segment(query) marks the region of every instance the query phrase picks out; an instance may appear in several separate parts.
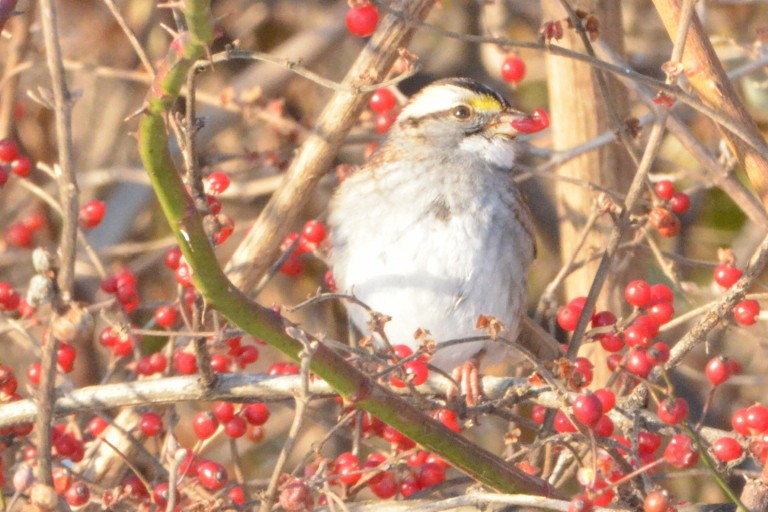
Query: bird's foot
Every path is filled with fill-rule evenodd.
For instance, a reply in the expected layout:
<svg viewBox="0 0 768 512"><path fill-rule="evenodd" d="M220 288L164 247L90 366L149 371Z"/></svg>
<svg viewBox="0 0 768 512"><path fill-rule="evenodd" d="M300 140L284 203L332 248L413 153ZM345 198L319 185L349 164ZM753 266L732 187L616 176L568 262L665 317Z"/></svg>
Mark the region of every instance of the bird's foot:
<svg viewBox="0 0 768 512"><path fill-rule="evenodd" d="M479 371L480 363L480 355L473 357L452 371L452 376L454 380L458 385L451 386L447 394L447 400L450 402L458 399L460 395L463 396L467 407L473 407L478 403L483 394Z"/></svg>

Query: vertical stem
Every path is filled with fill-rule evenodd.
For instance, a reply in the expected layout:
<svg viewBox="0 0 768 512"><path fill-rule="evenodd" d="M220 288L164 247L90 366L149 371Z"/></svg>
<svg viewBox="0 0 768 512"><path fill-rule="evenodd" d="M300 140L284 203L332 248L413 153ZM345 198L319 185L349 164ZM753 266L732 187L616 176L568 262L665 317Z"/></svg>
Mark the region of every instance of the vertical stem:
<svg viewBox="0 0 768 512"><path fill-rule="evenodd" d="M48 68L51 76L59 163L56 174L58 182L62 212L62 230L59 248L60 262L60 271L58 275L58 292L54 305L58 313L62 313L66 308L66 304L71 300L74 286L74 272L77 237L78 193L72 162L71 117L71 97L66 85L57 25L56 3L52 0L40 0L41 14ZM42 372L38 398L39 413L36 423L38 442L38 478L42 484L52 485L51 448L51 428L56 372L56 364L57 340L51 335L43 348Z"/></svg>

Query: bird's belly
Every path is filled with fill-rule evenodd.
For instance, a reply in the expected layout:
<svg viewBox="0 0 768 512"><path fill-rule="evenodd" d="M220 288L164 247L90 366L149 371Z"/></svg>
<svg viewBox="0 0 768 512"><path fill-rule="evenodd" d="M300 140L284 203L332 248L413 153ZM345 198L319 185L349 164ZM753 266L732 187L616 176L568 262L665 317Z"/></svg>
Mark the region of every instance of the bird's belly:
<svg viewBox="0 0 768 512"><path fill-rule="evenodd" d="M475 326L479 315L493 315L504 323L514 335L518 316L524 303L525 276L510 235L503 233L494 233L470 216L454 215L450 220L437 223L433 220L387 223L393 226L409 226L398 231L384 232L380 230L374 236L353 238L352 246L346 248L347 261L336 277L342 290L350 291L374 310L392 317L384 329L391 344L417 345L414 335L418 328L426 329L438 343L450 340L483 335ZM486 341L459 344L440 351L433 357L433 364L448 371L485 347ZM351 307L349 316L360 329L367 331L368 314L361 308Z"/></svg>

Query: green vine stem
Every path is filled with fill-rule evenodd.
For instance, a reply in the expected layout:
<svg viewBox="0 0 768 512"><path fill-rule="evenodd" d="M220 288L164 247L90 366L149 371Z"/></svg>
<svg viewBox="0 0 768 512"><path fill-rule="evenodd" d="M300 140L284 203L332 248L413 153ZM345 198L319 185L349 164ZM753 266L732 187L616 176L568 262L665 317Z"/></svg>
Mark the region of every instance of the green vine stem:
<svg viewBox="0 0 768 512"><path fill-rule="evenodd" d="M194 284L207 303L244 331L267 342L297 362L303 345L291 336L305 336L297 328L272 311L253 302L227 278L217 260L192 199L187 192L171 158L166 121L170 109L180 91L188 71L195 61L205 55L213 33L208 1L203 0L187 0L181 5L191 31L196 30L195 35L181 34L170 50L148 95L146 106L139 123L139 152L163 211L193 274ZM425 448L442 456L458 469L479 482L503 493L529 492L547 496L555 495L549 483L525 473L444 426L348 364L341 356L320 343L311 361L311 370L357 407L370 412Z"/></svg>

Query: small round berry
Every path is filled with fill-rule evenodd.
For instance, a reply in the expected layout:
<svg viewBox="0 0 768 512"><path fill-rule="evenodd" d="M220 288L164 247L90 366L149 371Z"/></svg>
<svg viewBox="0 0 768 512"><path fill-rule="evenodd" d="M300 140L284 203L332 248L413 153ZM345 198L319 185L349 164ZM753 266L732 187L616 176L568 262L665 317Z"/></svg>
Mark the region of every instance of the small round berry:
<svg viewBox="0 0 768 512"><path fill-rule="evenodd" d="M101 417L96 416L89 422L86 429L92 436L97 437L106 429L109 424L106 420Z"/></svg>
<svg viewBox="0 0 768 512"><path fill-rule="evenodd" d="M576 432L577 430L573 424L563 411L558 410L556 414L553 422L553 426L558 433L563 433Z"/></svg>
<svg viewBox="0 0 768 512"><path fill-rule="evenodd" d="M226 173L220 172L213 172L207 177L206 184L206 191L212 194L220 194L224 192L230 185L230 180Z"/></svg>
<svg viewBox="0 0 768 512"><path fill-rule="evenodd" d="M644 512L670 512L673 510L670 506L670 499L668 494L664 489L659 491L654 491L648 494L644 500L643 507Z"/></svg>
<svg viewBox="0 0 768 512"><path fill-rule="evenodd" d="M768 428L768 408L760 404L755 404L746 409L746 425L752 435L763 434Z"/></svg>
<svg viewBox="0 0 768 512"><path fill-rule="evenodd" d="M671 199L676 190L674 184L669 180L660 180L654 185L654 189L656 193L660 198L668 200Z"/></svg>
<svg viewBox="0 0 768 512"><path fill-rule="evenodd" d="M625 329L624 333L623 333L626 344L631 347L647 348L651 343L652 339L652 335L647 326L640 324L639 325L633 324Z"/></svg>
<svg viewBox="0 0 768 512"><path fill-rule="evenodd" d="M743 452L743 448L736 438L726 436L718 439L713 443L712 448L713 453L716 458L724 462L728 462L740 458Z"/></svg>
<svg viewBox="0 0 768 512"><path fill-rule="evenodd" d="M705 374L708 380L715 386L723 383L727 381L731 374L731 368L728 359L721 356L715 356L707 364L705 368Z"/></svg>
<svg viewBox="0 0 768 512"><path fill-rule="evenodd" d="M327 232L324 224L318 220L314 219L306 222L302 230L301 236L308 241L317 244L321 243L326 237Z"/></svg>
<svg viewBox="0 0 768 512"><path fill-rule="evenodd" d="M236 439L242 437L247 431L248 425L244 419L238 416L231 419L224 424L224 430L226 434L231 438Z"/></svg>
<svg viewBox="0 0 768 512"><path fill-rule="evenodd" d="M600 334L597 338L604 350L608 352L618 352L624 348L625 344L624 339L620 336L610 333L605 334Z"/></svg>
<svg viewBox="0 0 768 512"><path fill-rule="evenodd" d="M641 348L634 348L627 353L625 366L628 371L633 374L642 378L646 378L650 373L653 367L653 365L649 359L647 353Z"/></svg>
<svg viewBox="0 0 768 512"><path fill-rule="evenodd" d="M173 270L177 269L180 263L182 257L182 253L180 248L177 246L170 249L166 252L164 262L167 268Z"/></svg>
<svg viewBox="0 0 768 512"><path fill-rule="evenodd" d="M397 110L392 110L383 113L377 114L375 120L375 131L379 134L383 134L387 132L392 125L396 121L398 114Z"/></svg>
<svg viewBox="0 0 768 512"><path fill-rule="evenodd" d="M178 309L174 306L168 305L163 305L158 308L155 312L154 316L156 323L162 327L166 328L170 328L175 322L177 318L178 313Z"/></svg>
<svg viewBox="0 0 768 512"><path fill-rule="evenodd" d="M649 214L649 222L659 233L662 237L669 238L674 237L680 233L681 225L679 218L673 213L665 208L659 207L654 207Z"/></svg>
<svg viewBox="0 0 768 512"><path fill-rule="evenodd" d="M671 425L675 425L680 423L687 418L689 410L688 405L686 400L680 397L667 399L660 404L657 413L660 420L665 423Z"/></svg>
<svg viewBox="0 0 768 512"><path fill-rule="evenodd" d="M232 402L221 401L217 401L212 408L212 411L215 416L220 422L225 423L232 419L235 415L235 408Z"/></svg>
<svg viewBox="0 0 768 512"><path fill-rule="evenodd" d="M13 140L8 138L0 140L0 162L6 163L10 163L17 158L19 153L19 149L18 144Z"/></svg>
<svg viewBox="0 0 768 512"><path fill-rule="evenodd" d="M681 469L690 467L696 464L699 458L699 454L694 443L691 438L684 434L678 434L672 438L665 449L663 457L666 462L673 466Z"/></svg>
<svg viewBox="0 0 768 512"><path fill-rule="evenodd" d="M217 491L225 487L228 482L228 474L225 468L221 465L212 461L204 461L199 464L197 470L197 474L200 484L207 489L211 491Z"/></svg>
<svg viewBox="0 0 768 512"><path fill-rule="evenodd" d="M739 408L732 414L731 421L731 425L734 431L739 434L747 436L751 435L751 432L747 423L747 408Z"/></svg>
<svg viewBox="0 0 768 512"><path fill-rule="evenodd" d="M83 228L88 229L98 226L102 220L106 211L106 205L101 201L97 200L93 200L81 207L79 214L79 223Z"/></svg>
<svg viewBox="0 0 768 512"><path fill-rule="evenodd" d="M388 499L394 496L397 492L398 486L394 476L391 471L384 471L374 480L369 481L369 487L376 496L381 499Z"/></svg>
<svg viewBox="0 0 768 512"><path fill-rule="evenodd" d="M74 368L74 364L77 354L76 348L69 344L62 342L59 346L57 352L57 364L63 373L70 373Z"/></svg>
<svg viewBox="0 0 768 512"><path fill-rule="evenodd" d="M741 325L749 326L755 324L757 321L758 316L760 312L760 307L758 302L754 300L743 300L734 307L733 312L734 320Z"/></svg>
<svg viewBox="0 0 768 512"><path fill-rule="evenodd" d="M666 343L659 341L650 346L647 350L647 354L648 358L652 365L657 366L661 365L669 361L670 355L671 354L669 346Z"/></svg>
<svg viewBox="0 0 768 512"><path fill-rule="evenodd" d="M638 434L638 452L642 455L647 455L652 454L661 446L662 440L662 436L653 432L641 431Z"/></svg>
<svg viewBox="0 0 768 512"><path fill-rule="evenodd" d="M393 110L397 104L397 98L390 88L380 88L374 92L369 101L369 106L375 113L384 113Z"/></svg>
<svg viewBox="0 0 768 512"><path fill-rule="evenodd" d="M170 488L168 483L164 482L159 484L154 487L152 495L155 503L160 509L166 509L170 496ZM177 489L175 495L175 503L179 503L181 499L181 495Z"/></svg>
<svg viewBox="0 0 768 512"><path fill-rule="evenodd" d="M677 192L670 198L669 205L673 212L679 214L683 214L689 210L690 206L690 197L686 194L682 192Z"/></svg>
<svg viewBox="0 0 768 512"><path fill-rule="evenodd" d="M65 499L70 506L79 507L84 505L90 501L90 491L88 485L84 482L80 481L71 485L65 494Z"/></svg>
<svg viewBox="0 0 768 512"><path fill-rule="evenodd" d="M663 325L670 321L674 315L674 306L668 302L660 302L650 306L648 309L648 316L654 320L659 325Z"/></svg>
<svg viewBox="0 0 768 512"><path fill-rule="evenodd" d="M515 84L521 81L525 77L526 67L524 60L515 54L513 54L506 57L501 66L501 76L506 81Z"/></svg>
<svg viewBox="0 0 768 512"><path fill-rule="evenodd" d="M608 415L603 414L598 421L593 430L598 435L604 437L609 437L613 434L614 430L614 425L612 421Z"/></svg>
<svg viewBox="0 0 768 512"><path fill-rule="evenodd" d="M611 390L606 388L601 388L594 391L594 395L600 400L602 407L602 412L607 413L614 408L616 401L615 393Z"/></svg>
<svg viewBox="0 0 768 512"><path fill-rule="evenodd" d="M182 375L189 375L197 373L198 370L196 358L194 354L180 350L174 352L172 358L172 362L175 369Z"/></svg>
<svg viewBox="0 0 768 512"><path fill-rule="evenodd" d="M150 437L154 436L162 432L164 428L163 418L158 414L154 412L146 412L141 415L139 422L139 428L143 435Z"/></svg>
<svg viewBox="0 0 768 512"><path fill-rule="evenodd" d="M742 275L743 271L731 264L720 264L715 267L713 274L713 277L716 283L718 283L722 288L728 289L735 284Z"/></svg>
<svg viewBox="0 0 768 512"><path fill-rule="evenodd" d="M453 411L448 409L438 409L433 413L433 417L439 421L445 426L450 429L458 433L462 430L461 426L459 423L457 414Z"/></svg>
<svg viewBox="0 0 768 512"><path fill-rule="evenodd" d="M259 402L248 404L243 406L241 413L245 420L252 425L258 426L266 423L270 416L270 411L266 404Z"/></svg>
<svg viewBox="0 0 768 512"><path fill-rule="evenodd" d="M667 286L663 284L655 284L651 286L651 297L649 303L651 306L655 304L662 303L669 303L671 304L674 300L674 295L671 289Z"/></svg>
<svg viewBox="0 0 768 512"><path fill-rule="evenodd" d="M370 4L350 8L346 15L346 25L350 33L358 37L366 37L371 35L376 29L379 19L379 13L377 7Z"/></svg>
<svg viewBox="0 0 768 512"><path fill-rule="evenodd" d="M208 411L198 412L194 417L192 425L195 435L201 440L207 439L213 435L218 428L219 422L214 415L214 414Z"/></svg>
<svg viewBox="0 0 768 512"><path fill-rule="evenodd" d="M645 307L650 300L650 286L646 281L640 280L633 280L625 287L624 295L626 302L635 307Z"/></svg>
<svg viewBox="0 0 768 512"><path fill-rule="evenodd" d="M445 468L438 464L432 463L427 463L422 465L417 476L417 480L421 487L422 488L428 488L442 483L445 479Z"/></svg>
<svg viewBox="0 0 768 512"><path fill-rule="evenodd" d="M608 326L615 325L617 320L616 316L610 311L602 311L595 314L592 318L591 322L593 327L603 327Z"/></svg>
<svg viewBox="0 0 768 512"><path fill-rule="evenodd" d="M25 177L29 176L31 169L31 164L30 160L26 156L20 155L18 158L11 162L11 172L16 175L20 177Z"/></svg>
<svg viewBox="0 0 768 512"><path fill-rule="evenodd" d="M585 393L577 396L574 400L572 406L573 415L577 421L590 428L595 426L603 414L603 408L601 400L593 394L589 393Z"/></svg>
<svg viewBox="0 0 768 512"><path fill-rule="evenodd" d="M581 315L582 309L572 304L568 304L559 308L557 315L557 323L564 331L573 331L576 329L580 315Z"/></svg>

